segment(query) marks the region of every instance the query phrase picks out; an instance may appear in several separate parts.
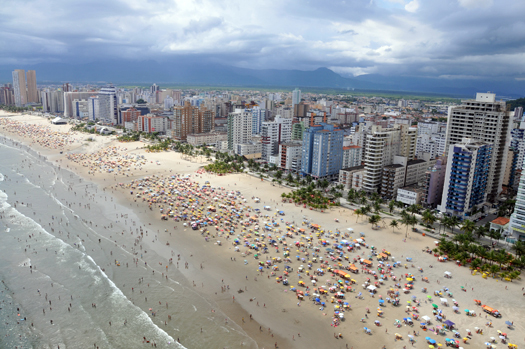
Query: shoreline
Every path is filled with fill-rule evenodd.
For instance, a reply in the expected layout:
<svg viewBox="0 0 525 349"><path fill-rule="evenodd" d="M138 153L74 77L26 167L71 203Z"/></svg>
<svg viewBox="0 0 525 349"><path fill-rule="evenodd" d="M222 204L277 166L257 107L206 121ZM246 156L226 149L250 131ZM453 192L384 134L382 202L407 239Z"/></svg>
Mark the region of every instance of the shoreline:
<svg viewBox="0 0 525 349"><path fill-rule="evenodd" d="M322 347L346 348L346 344L357 347L366 341L370 347L402 348L407 343L406 328L402 331L405 341L393 342L393 335L398 330L391 325L395 319L403 318L402 309L388 306L381 321L386 329L376 328L369 319L367 325L359 322L366 307L374 308L377 304L377 298L356 301L351 293L348 301L353 306L346 320L338 330L330 326L330 315L322 316L315 306L308 304L296 306L294 296L283 292L283 287L270 280L253 280L258 275L253 257L246 266L240 260L233 264L227 257L236 256L229 244L225 243L221 247L203 241L202 237L187 227L186 231L172 230L172 224L160 221L160 213L142 212L143 204L133 207L134 201L124 190L115 190L112 185L149 175L154 171L164 170L164 174L180 165L177 173L183 174L192 173L192 178L202 183L208 179L212 186L241 191L246 197L257 196L261 198L260 208L265 204L282 207L286 214L286 220L301 222L303 214L299 206L281 203L280 193L289 189L274 187L251 176L240 174L234 174L220 177L207 173L196 175L194 170L202 165L183 160L179 153L150 153L144 154L151 162L128 177L103 174L90 175L87 169L66 159L67 155L32 144L9 134L5 136L35 149L54 163L58 163L88 181L95 183L101 188L111 189L120 204L132 209L144 224L162 232L167 228L177 233L171 235L159 233L160 244L143 240L147 247L166 259L170 257L171 247L166 247L165 242L180 250L183 260L191 262L191 268L186 272L182 269L189 283L194 279L197 285L205 282L205 287L193 287L200 293L214 303L262 347L271 348L276 341L281 348ZM474 308L471 298L485 298L484 303L497 306L504 315L504 319L519 318L520 314L524 314L524 306L510 302L510 295L521 296L522 282L505 283L506 288L496 292L496 286L502 286L497 280L484 280L479 277L470 276L468 268L459 268L451 263L439 264L431 255L420 253L427 246L432 246L433 239L414 234L404 243L404 228L394 233L388 228L373 230L363 221L356 223L350 210L339 208L324 213L306 210L309 220L329 229L353 227L355 239L358 231L364 231L368 244L387 249L402 262L406 256L414 258L415 266L422 266L431 283L417 282L413 293L424 300L419 288L428 287L429 294L442 287L437 281L446 282L443 276L443 269L450 269L454 276L455 296L462 308ZM474 327L468 317L449 315L458 325ZM518 323L510 341L524 333L525 327ZM484 292L479 295L459 291L459 284L471 287L473 292ZM230 292L220 293L223 278L229 282ZM255 297L268 305L263 308L248 300ZM363 326L373 327L373 336L364 336ZM108 145L132 148L134 144L109 142ZM418 336L416 347L425 348L424 336ZM355 288L361 291L360 283L366 276L361 273L356 276L358 283ZM331 340L333 332L343 332L343 339ZM121 152L140 153L145 151L128 149ZM273 328L274 338L267 334L267 327ZM480 336L475 335L471 343L480 343ZM509 297L501 298L498 292L509 292ZM246 287L249 291L238 294L234 291ZM409 272L420 275L416 268L409 267ZM482 321L475 326L482 326L484 318L476 317L475 321ZM426 305L421 315L431 312ZM361 249L358 254L369 253L367 249ZM339 218L340 223L334 223L333 217ZM92 143L87 151L95 149ZM83 145L78 145L75 150L82 149ZM249 322L249 314L255 319ZM263 326L262 334L257 326ZM243 325L241 318L247 320ZM350 253L351 258L357 253ZM435 268L428 268L432 263ZM235 295L235 303L231 301ZM204 268L200 269L201 262Z"/></svg>

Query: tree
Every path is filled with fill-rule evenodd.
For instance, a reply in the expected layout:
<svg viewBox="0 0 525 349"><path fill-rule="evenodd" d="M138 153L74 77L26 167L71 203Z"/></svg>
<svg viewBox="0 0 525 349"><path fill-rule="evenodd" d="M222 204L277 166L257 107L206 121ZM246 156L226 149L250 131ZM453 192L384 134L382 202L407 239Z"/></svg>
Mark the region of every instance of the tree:
<svg viewBox="0 0 525 349"><path fill-rule="evenodd" d="M395 205L395 201L394 200L390 200L392 201L389 201L388 205L389 209L389 212L392 213L394 209Z"/></svg>
<svg viewBox="0 0 525 349"><path fill-rule="evenodd" d="M496 265L491 265L489 271L490 269L490 272L493 278L495 278L498 272L500 271L500 267Z"/></svg>
<svg viewBox="0 0 525 349"><path fill-rule="evenodd" d="M139 99L135 102L138 104L146 104L147 102L143 99Z"/></svg>
<svg viewBox="0 0 525 349"><path fill-rule="evenodd" d="M371 224L373 228L375 224L376 226L377 224L381 219L381 217L379 215L375 214L371 216L370 216L368 220L370 224Z"/></svg>
<svg viewBox="0 0 525 349"><path fill-rule="evenodd" d="M278 170L275 174L275 178L277 179L281 179L282 177L282 173L283 175L282 171Z"/></svg>
<svg viewBox="0 0 525 349"><path fill-rule="evenodd" d="M401 222L401 224L406 226L406 232L405 237L409 236L408 235L408 226L411 225L411 216L407 214L403 215L400 222Z"/></svg>
<svg viewBox="0 0 525 349"><path fill-rule="evenodd" d="M422 215L422 222L426 224L432 226L436 220L436 218L433 212L427 209L427 210L424 211Z"/></svg>
<svg viewBox="0 0 525 349"><path fill-rule="evenodd" d="M398 227L398 223L395 219L391 221L389 225L393 228L393 234L395 229L396 228Z"/></svg>
<svg viewBox="0 0 525 349"><path fill-rule="evenodd" d="M511 248L516 254L518 258L521 256L525 253L525 243L522 241L519 240L515 242Z"/></svg>
<svg viewBox="0 0 525 349"><path fill-rule="evenodd" d="M474 222L470 220L467 219L463 221L463 222L460 229L461 230L466 233L472 233L476 228L476 226Z"/></svg>
<svg viewBox="0 0 525 349"><path fill-rule="evenodd" d="M354 213L357 217L356 220L356 224L358 220L360 215L362 215L362 213L361 209L357 208L359 209L355 209L354 212Z"/></svg>
<svg viewBox="0 0 525 349"><path fill-rule="evenodd" d="M451 216L450 219L450 224L452 234L453 232L454 227L455 227L459 226L460 222L459 218L456 216Z"/></svg>

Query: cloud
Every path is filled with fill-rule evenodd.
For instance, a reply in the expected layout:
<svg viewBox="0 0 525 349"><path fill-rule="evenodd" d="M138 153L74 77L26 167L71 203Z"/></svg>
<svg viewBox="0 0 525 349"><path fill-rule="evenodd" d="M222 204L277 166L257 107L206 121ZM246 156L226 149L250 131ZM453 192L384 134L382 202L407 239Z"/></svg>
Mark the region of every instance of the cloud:
<svg viewBox="0 0 525 349"><path fill-rule="evenodd" d="M174 58L207 61L250 68L305 69L328 67L347 75L359 75L373 73L390 75L455 76L487 75L520 77L525 75L523 66L525 47L525 1L499 0L496 7L492 0L423 1L417 0L354 0L350 1L302 0L269 0L257 3L241 0L55 0L48 0L3 1L0 10L0 64L47 62L94 62L102 59L125 60L170 60Z"/></svg>
<svg viewBox="0 0 525 349"><path fill-rule="evenodd" d="M405 10L409 12L413 13L417 11L420 5L418 0L412 0L412 1L405 5Z"/></svg>
<svg viewBox="0 0 525 349"><path fill-rule="evenodd" d="M489 7L493 5L493 0L458 0L459 3L462 7L470 9L477 8L485 8Z"/></svg>

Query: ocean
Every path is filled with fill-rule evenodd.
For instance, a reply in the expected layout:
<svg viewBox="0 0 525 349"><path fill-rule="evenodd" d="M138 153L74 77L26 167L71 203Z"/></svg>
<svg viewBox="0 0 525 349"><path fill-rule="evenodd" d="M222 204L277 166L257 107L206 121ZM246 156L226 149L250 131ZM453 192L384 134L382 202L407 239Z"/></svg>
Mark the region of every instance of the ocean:
<svg viewBox="0 0 525 349"><path fill-rule="evenodd" d="M209 312L216 306L195 291L179 270L168 264L168 260L143 246L143 239L155 239L155 233L144 228L142 236L139 229L143 224L131 209L116 202L110 192L82 179L57 163L52 163L29 148L0 137L0 280L0 348L140 348L147 346L162 348L236 348L257 348L257 344L232 321L225 322L226 316L219 311ZM176 261L177 247L172 246L172 254Z"/></svg>

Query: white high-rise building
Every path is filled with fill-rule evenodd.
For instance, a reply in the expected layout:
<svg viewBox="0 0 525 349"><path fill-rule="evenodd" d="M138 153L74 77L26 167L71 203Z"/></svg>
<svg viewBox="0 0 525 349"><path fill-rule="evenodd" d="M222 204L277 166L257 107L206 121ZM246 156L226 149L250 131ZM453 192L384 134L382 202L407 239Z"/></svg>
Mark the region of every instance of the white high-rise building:
<svg viewBox="0 0 525 349"><path fill-rule="evenodd" d="M228 149L232 151L237 148L236 144L244 144L250 142L252 139L252 117L253 117L251 109L237 109L228 115L227 127L228 135Z"/></svg>
<svg viewBox="0 0 525 349"><path fill-rule="evenodd" d="M116 87L111 86L101 88L98 94L99 100L99 110L100 114L99 116L99 120L109 123L114 124L118 124L117 115L117 106Z"/></svg>
<svg viewBox="0 0 525 349"><path fill-rule="evenodd" d="M461 106L449 107L448 116L445 151L448 152L451 144L452 145L461 143L464 138L468 138L492 144L492 153L490 169L487 180L487 201L494 202L502 189L508 151L510 145L511 121L511 112L506 112L506 103L501 101L496 101L496 95L492 93L477 93L475 100L463 100Z"/></svg>
<svg viewBox="0 0 525 349"><path fill-rule="evenodd" d="M522 163L522 170L517 193L516 202L513 213L510 218L509 229L507 233L512 239L520 241L525 241L525 163Z"/></svg>
<svg viewBox="0 0 525 349"><path fill-rule="evenodd" d="M284 118L277 114L274 121L262 122L262 129L261 133L262 139L261 138L262 147L262 160L269 161L270 156L278 154L279 146L280 142L281 143L291 142L292 128L292 118Z"/></svg>
<svg viewBox="0 0 525 349"><path fill-rule="evenodd" d="M407 160L411 160L415 157L417 129L403 124L397 124L392 128L383 128L378 125L371 126L371 131L366 136L364 159L365 171L365 175L363 181L363 189L370 192L377 192L381 185L383 170L385 166L394 164L394 156L402 156L407 158Z"/></svg>
<svg viewBox="0 0 525 349"><path fill-rule="evenodd" d="M301 101L301 90L300 90L296 88L292 93L292 106L293 106L300 103Z"/></svg>
<svg viewBox="0 0 525 349"><path fill-rule="evenodd" d="M99 96L90 96L88 100L88 114L89 120L94 121L97 119L100 119L100 103Z"/></svg>

